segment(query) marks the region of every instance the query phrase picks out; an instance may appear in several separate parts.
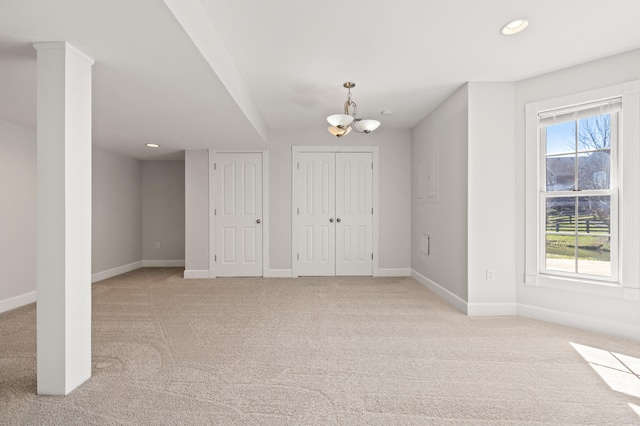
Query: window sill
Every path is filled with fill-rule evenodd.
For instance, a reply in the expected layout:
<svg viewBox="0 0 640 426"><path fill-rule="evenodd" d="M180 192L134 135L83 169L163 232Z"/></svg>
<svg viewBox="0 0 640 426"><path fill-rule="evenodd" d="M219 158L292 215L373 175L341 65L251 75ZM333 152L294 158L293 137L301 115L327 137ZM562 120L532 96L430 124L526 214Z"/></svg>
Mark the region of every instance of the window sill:
<svg viewBox="0 0 640 426"><path fill-rule="evenodd" d="M617 298L624 298L624 289L622 285L618 283L605 282L585 280L581 279L542 274L527 276L526 285L564 290L580 293Z"/></svg>

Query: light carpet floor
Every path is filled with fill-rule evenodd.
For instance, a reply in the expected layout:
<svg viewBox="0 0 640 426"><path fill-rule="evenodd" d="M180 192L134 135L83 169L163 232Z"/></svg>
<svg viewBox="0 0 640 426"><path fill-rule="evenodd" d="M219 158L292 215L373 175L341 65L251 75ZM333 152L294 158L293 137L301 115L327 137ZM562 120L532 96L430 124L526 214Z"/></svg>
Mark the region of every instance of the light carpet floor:
<svg viewBox="0 0 640 426"><path fill-rule="evenodd" d="M610 425L640 424L640 343L572 329L518 317L471 318L464 316L411 278L339 278L183 280L178 268L144 268L93 285L93 378L66 397L36 397L36 349L35 304L0 315L0 425L179 425L428 425L577 424Z"/></svg>

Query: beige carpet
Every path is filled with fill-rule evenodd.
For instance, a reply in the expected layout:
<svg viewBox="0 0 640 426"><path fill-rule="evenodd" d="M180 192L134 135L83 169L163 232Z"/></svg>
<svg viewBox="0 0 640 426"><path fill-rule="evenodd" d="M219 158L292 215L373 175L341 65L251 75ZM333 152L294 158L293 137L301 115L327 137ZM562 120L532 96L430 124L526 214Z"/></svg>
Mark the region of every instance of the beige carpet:
<svg viewBox="0 0 640 426"><path fill-rule="evenodd" d="M36 337L34 304L0 315L0 425L148 424L295 425L418 425L576 424L611 425L640 424L640 343L594 334L517 317L499 318L467 318L411 278L342 278L182 280L179 268L146 268L93 285L93 377L67 397L36 397L35 347Z"/></svg>

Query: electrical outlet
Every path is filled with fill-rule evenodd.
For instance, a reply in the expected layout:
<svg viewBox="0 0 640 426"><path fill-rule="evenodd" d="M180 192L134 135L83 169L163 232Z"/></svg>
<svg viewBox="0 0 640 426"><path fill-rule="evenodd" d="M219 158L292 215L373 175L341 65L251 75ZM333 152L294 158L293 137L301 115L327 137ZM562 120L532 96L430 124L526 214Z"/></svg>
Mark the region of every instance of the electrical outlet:
<svg viewBox="0 0 640 426"><path fill-rule="evenodd" d="M156 242L155 244L155 248L158 249L162 248L161 247L161 243L160 242Z"/></svg>
<svg viewBox="0 0 640 426"><path fill-rule="evenodd" d="M495 279L495 271L491 269L487 269L486 272L486 280L489 281L494 281Z"/></svg>

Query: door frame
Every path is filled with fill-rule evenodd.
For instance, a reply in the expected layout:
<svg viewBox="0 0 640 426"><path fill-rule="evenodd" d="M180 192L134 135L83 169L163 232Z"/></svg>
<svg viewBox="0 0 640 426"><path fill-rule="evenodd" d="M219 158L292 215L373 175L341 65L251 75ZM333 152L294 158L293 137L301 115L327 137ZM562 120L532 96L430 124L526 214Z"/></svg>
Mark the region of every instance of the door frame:
<svg viewBox="0 0 640 426"><path fill-rule="evenodd" d="M268 150L221 150L209 149L209 186L208 190L209 204L209 278L216 278L216 216L214 213L217 208L215 201L215 172L214 165L216 162L216 154L237 154L260 153L262 158L262 228L262 277L269 266L269 230L270 226L269 215L269 189Z"/></svg>
<svg viewBox="0 0 640 426"><path fill-rule="evenodd" d="M298 277L299 231L299 224L297 212L298 201L297 184L298 173L297 168L300 153L371 153L373 164L373 186L372 190L373 216L372 236L373 252L373 267L372 276L379 276L379 161L379 146L294 146L292 148L292 161L291 165L292 175L292 181L291 192L292 196L291 211L292 218L291 265L292 277Z"/></svg>

